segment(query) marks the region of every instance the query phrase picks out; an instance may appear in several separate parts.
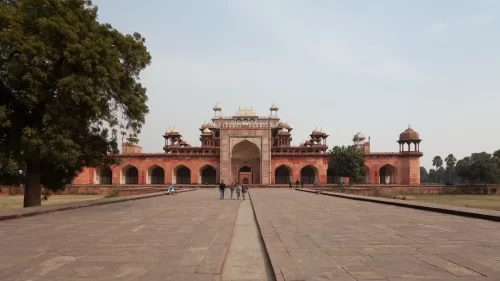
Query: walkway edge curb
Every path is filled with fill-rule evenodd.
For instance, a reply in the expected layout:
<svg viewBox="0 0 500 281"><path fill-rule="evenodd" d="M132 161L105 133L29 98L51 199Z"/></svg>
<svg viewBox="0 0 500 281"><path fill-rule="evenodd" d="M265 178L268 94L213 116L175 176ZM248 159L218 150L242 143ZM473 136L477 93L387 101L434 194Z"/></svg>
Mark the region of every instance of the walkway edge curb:
<svg viewBox="0 0 500 281"><path fill-rule="evenodd" d="M104 205L114 203L118 203L136 200L151 198L161 196L168 195L168 192L157 192L153 193L127 196L115 198L107 198L84 201L59 204L46 206L32 207L37 209L35 210L31 210L21 209L12 211L8 211L2 212L8 214L3 214L0 211L0 221L15 219L33 216L50 213L63 211L82 208L96 206ZM179 193L194 191L197 189L185 189L176 191Z"/></svg>
<svg viewBox="0 0 500 281"><path fill-rule="evenodd" d="M254 219L256 223L260 238L261 242L263 245L265 249L265 253L266 261L270 264L270 268L275 278L275 280L280 281L285 280L281 272L277 273L274 268L279 268L278 264L274 263L269 254L269 250L268 246L265 241L264 237L262 233L261 226L259 223L259 220L251 197L251 192L248 192L249 197L252 208Z"/></svg>
<svg viewBox="0 0 500 281"><path fill-rule="evenodd" d="M407 202L402 202L401 200L389 199L366 196L352 195L329 192L325 191L319 194L328 196L337 197L347 199L383 204L396 206L415 209L460 216L480 219L492 221L500 222L500 212L494 211L472 210L465 210L466 207L459 207L447 206L436 204L427 203ZM308 189L295 189L303 192L313 193L317 193L317 191Z"/></svg>

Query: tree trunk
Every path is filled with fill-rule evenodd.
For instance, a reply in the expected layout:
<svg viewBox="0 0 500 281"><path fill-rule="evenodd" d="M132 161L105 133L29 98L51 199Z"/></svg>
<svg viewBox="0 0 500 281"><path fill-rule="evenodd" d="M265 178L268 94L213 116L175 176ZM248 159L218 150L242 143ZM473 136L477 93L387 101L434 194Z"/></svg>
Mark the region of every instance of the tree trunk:
<svg viewBox="0 0 500 281"><path fill-rule="evenodd" d="M27 161L26 182L25 186L24 205L25 209L26 207L41 206L41 184L40 161L37 159L29 159Z"/></svg>

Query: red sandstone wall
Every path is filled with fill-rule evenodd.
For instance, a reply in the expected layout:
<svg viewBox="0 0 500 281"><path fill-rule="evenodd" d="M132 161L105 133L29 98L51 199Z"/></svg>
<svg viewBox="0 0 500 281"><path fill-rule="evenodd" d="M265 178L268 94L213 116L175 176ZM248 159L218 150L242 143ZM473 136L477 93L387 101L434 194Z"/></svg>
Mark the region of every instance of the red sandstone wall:
<svg viewBox="0 0 500 281"><path fill-rule="evenodd" d="M401 184L401 174L400 172L402 168L401 161L400 157L393 156L381 157L375 156L373 157L368 155L365 159L365 166L369 169L371 177L370 184L376 184L380 183L379 169L388 164L394 166L399 172L397 178L397 183Z"/></svg>
<svg viewBox="0 0 500 281"><path fill-rule="evenodd" d="M93 168L85 168L82 173L80 173L78 177L73 180L73 183L81 185L94 184L94 177L95 169Z"/></svg>
<svg viewBox="0 0 500 281"><path fill-rule="evenodd" d="M173 158L151 157L123 157L123 165L112 167L113 176L112 180L112 184L121 184L122 172L123 167L127 165L133 165L139 170L139 184L147 184L148 169L155 165L162 167L165 171L165 184L173 183L173 175L176 167L183 165L191 170L191 184L200 184L200 169L206 165L209 165L215 168L217 172L217 182L220 178L220 163L218 157L210 158L197 158L187 157ZM396 184L420 184L420 158L407 158L394 155L379 156L373 156L367 155L365 159L365 164L369 171L371 184L376 184L380 183L379 169L388 164L393 166L397 169ZM300 179L300 170L307 165L313 166L317 171L318 183L323 184L327 184L328 157L304 157L274 156L271 162L271 183L275 183L275 169L281 165L285 165L291 170L292 180ZM87 168L72 183L76 185L81 185L94 184L96 172L94 168Z"/></svg>
<svg viewBox="0 0 500 281"><path fill-rule="evenodd" d="M413 184L418 185L420 184L420 158L410 158L409 161L409 169L410 167L409 176L409 184Z"/></svg>
<svg viewBox="0 0 500 281"><path fill-rule="evenodd" d="M219 158L157 158L139 157L123 157L123 164L119 166L114 166L111 168L112 172L112 184L115 185L122 184L122 171L125 166L131 165L137 168L139 173L139 184L146 184L147 182L148 172L149 168L156 165L164 169L165 173L165 184L172 184L174 172L177 167L183 165L190 169L191 173L191 184L198 184L202 167L209 165L215 168L217 172L217 180L219 180ZM94 184L95 172L95 168L86 168L78 177L73 180L73 184L77 185L90 184Z"/></svg>

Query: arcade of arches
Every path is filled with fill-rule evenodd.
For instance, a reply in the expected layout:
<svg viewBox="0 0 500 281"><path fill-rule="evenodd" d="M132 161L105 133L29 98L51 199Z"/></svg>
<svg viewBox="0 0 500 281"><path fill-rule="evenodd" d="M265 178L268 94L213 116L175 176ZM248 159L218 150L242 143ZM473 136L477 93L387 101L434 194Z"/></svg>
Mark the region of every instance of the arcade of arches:
<svg viewBox="0 0 500 281"><path fill-rule="evenodd" d="M159 185L166 184L193 184L192 169L184 165L177 165L171 172L172 177L170 182L165 179L167 174L164 168L156 164L151 166L144 171L144 180L142 183L140 176L141 173L137 167L129 164L121 168L117 171L109 167L104 167L96 168L93 178L93 184L104 185L109 185L113 184L113 177L115 173L119 176L119 183L128 185L145 184ZM233 149L232 160L234 172L234 182L244 184L258 184L260 165L259 151L257 146L249 142L242 142ZM373 170L366 166L364 175L359 183L362 184L400 184L399 171L397 167L391 164L384 164L373 169ZM205 165L200 168L195 176L197 180L196 184L208 184L213 185L219 182L219 175L217 169L211 165ZM281 164L273 170L274 176L273 184L282 185L287 185L290 183L295 183L294 173L291 167L285 164ZM300 178L297 173L297 178L306 184L321 183L319 169L314 165L306 165L295 169L300 170ZM331 169L326 169L326 176L324 180L326 184L338 184L342 182L348 182L342 178L334 175Z"/></svg>

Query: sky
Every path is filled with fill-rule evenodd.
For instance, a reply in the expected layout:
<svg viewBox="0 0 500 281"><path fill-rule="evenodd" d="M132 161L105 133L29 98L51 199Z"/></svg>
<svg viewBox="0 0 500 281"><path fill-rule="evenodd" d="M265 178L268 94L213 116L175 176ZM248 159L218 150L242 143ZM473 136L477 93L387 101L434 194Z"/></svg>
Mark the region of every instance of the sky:
<svg viewBox="0 0 500 281"><path fill-rule="evenodd" d="M175 126L189 144L198 145L201 125L213 116L212 108L218 102L223 108L222 114L232 116L240 107L252 107L260 115L267 116L273 102L279 106L278 116L292 126L293 145L303 142L317 126L329 134L328 146L349 145L354 134L359 131L371 137L371 150L378 152L398 152L397 138L409 125L420 134L422 141L420 149L424 154L420 165L432 169L432 158L439 154L443 159L452 152L458 160L475 152L487 151L491 153L500 147L500 1L436 0L407 1L391 0L371 1L305 0L162 0L93 0L99 9L99 20L110 24L123 33L138 32L145 37L147 47L152 56L152 63L141 75L141 83L147 88L149 112L140 137L140 144L145 152L162 152L164 131Z"/></svg>

